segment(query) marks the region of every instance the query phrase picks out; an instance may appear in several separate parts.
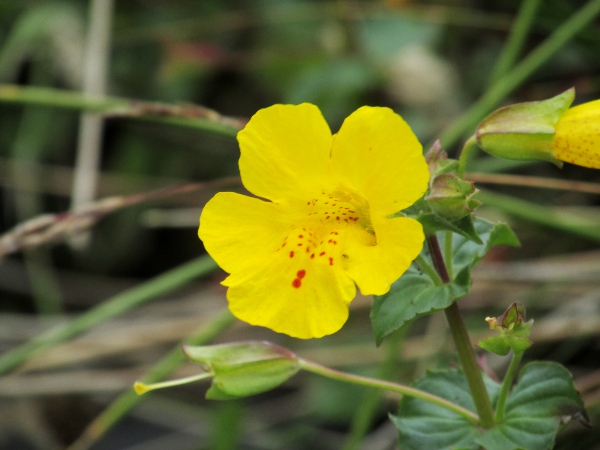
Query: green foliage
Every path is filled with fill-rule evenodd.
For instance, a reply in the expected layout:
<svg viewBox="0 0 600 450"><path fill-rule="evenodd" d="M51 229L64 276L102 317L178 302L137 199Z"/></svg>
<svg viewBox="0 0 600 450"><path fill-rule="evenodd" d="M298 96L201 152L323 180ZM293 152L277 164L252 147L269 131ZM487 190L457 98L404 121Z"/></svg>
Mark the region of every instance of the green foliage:
<svg viewBox="0 0 600 450"><path fill-rule="evenodd" d="M473 423L453 412L424 401L408 397L404 397L400 403L398 416L391 417L399 432L399 443L402 450L442 449L478 449L479 445L475 440L480 437L480 429ZM453 369L428 373L426 376L414 382L412 386L452 401L470 410L476 410L466 381L461 371ZM499 385L485 376L486 388L493 402L499 391Z"/></svg>
<svg viewBox="0 0 600 450"><path fill-rule="evenodd" d="M559 364L546 362L534 362L525 366L521 371L519 380L509 396L504 421L492 429L485 431L457 414L421 400L405 397L400 402L399 417L391 417L399 432L399 444L405 450L429 448L442 449L478 449L482 447L488 450L545 450L551 448L560 425L574 419L587 423L586 414L569 372ZM454 369L438 372L431 372L413 384L413 386L452 401L471 410L475 410L467 384L462 372ZM500 386L485 376L486 387L493 403L496 400Z"/></svg>
<svg viewBox="0 0 600 450"><path fill-rule="evenodd" d="M387 294L375 297L371 314L371 320L377 344L380 344L385 337L413 319L447 307L459 298L467 294L471 285L471 270L475 265L492 247L503 244L517 246L518 240L508 225L501 223L496 224L480 219L475 219L474 230L480 236L481 244L474 242L469 238L462 235L454 235L452 244L453 250L453 276L451 282L447 284L438 284L414 265L398 280L394 284ZM425 249L422 257L428 256ZM444 241L442 237L442 246Z"/></svg>
<svg viewBox="0 0 600 450"><path fill-rule="evenodd" d="M507 401L505 419L499 426L489 431L476 441L489 450L512 450L522 448L526 450L545 450L553 447L555 437L561 425L575 419L587 425L588 419L579 395L574 386L571 374L562 365L550 362L534 362L528 364L521 370L518 382L510 394Z"/></svg>

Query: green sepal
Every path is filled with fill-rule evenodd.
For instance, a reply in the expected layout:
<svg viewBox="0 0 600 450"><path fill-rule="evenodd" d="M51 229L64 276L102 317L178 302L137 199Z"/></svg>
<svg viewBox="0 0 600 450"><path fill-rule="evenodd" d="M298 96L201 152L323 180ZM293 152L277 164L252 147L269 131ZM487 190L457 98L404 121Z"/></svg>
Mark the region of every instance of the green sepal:
<svg viewBox="0 0 600 450"><path fill-rule="evenodd" d="M532 343L529 339L516 336L496 336L489 338L478 341L478 346L483 349L490 352L501 356L505 356L509 353L511 349L516 353L521 353L530 347Z"/></svg>
<svg viewBox="0 0 600 450"><path fill-rule="evenodd" d="M446 219L450 221L456 221L470 215L475 209L481 205L480 201L473 197L478 192L473 183L459 178L455 175L450 173L443 173L438 175L432 180L429 193L425 198L426 201L433 211Z"/></svg>
<svg viewBox="0 0 600 450"><path fill-rule="evenodd" d="M479 146L485 151L495 156L508 159L521 160L542 160L551 162L561 167L563 163L555 158L553 150L553 142L555 131L555 126L560 117L569 107L574 100L575 92L572 88L548 100L522 103L506 106L495 111L486 117L479 125L476 130L476 138Z"/></svg>
<svg viewBox="0 0 600 450"><path fill-rule="evenodd" d="M485 318L491 328L497 331L499 335L479 341L478 346L485 350L489 351L498 355L505 356L512 349L514 353L518 354L523 352L533 344L528 338L534 321L525 322L526 312L524 305L519 302L513 302L502 315L497 318Z"/></svg>
<svg viewBox="0 0 600 450"><path fill-rule="evenodd" d="M471 285L471 279L470 274L473 267L492 247L503 244L515 246L519 245L518 239L508 225L501 223L493 223L478 218L474 220L474 233L482 240L480 244L463 235L453 234L452 251L453 257L451 282L447 284L437 284L414 264L392 285L390 291L384 295L374 297L371 313L371 320L377 345L388 335L413 319L446 308L459 298L467 294ZM444 248L445 236L441 234L440 245ZM422 251L423 258L428 259L427 248Z"/></svg>
<svg viewBox="0 0 600 450"><path fill-rule="evenodd" d="M300 368L296 355L287 349L264 341L245 341L233 343L207 346L184 346L183 351L187 358L202 365L215 376L206 395L207 399L220 400L238 398L256 394L270 390L278 386L294 375Z"/></svg>
<svg viewBox="0 0 600 450"><path fill-rule="evenodd" d="M477 233L474 227L473 221L474 219L472 215L468 215L457 220L451 220L433 211L432 209L423 198L412 206L404 211L404 214L420 222L423 227L424 232L427 236L432 235L439 231L451 231L469 239L476 243L481 244L482 242Z"/></svg>
<svg viewBox="0 0 600 450"><path fill-rule="evenodd" d="M550 362L533 362L524 366L520 373L518 381L507 399L505 419L487 431L456 413L424 401L406 396L401 400L398 417L390 417L398 429L400 447L404 450L436 449L443 450L471 449L502 450L546 450L552 448L556 435L562 426L574 419L588 426L589 420L578 393L574 387L571 374L561 365ZM411 386L447 399L470 410L475 410L467 383L462 372L458 370L447 370L429 373ZM500 386L484 374L484 380L492 405L496 403Z"/></svg>

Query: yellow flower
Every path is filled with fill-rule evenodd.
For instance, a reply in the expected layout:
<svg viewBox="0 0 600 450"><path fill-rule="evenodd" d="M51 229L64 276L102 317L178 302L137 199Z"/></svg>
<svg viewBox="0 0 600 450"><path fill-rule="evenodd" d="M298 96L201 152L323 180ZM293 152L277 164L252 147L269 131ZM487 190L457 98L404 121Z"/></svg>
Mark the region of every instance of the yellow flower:
<svg viewBox="0 0 600 450"><path fill-rule="evenodd" d="M600 167L600 100L595 100L569 109L562 114L555 126L555 135L553 141L553 148L556 159L585 167L599 169Z"/></svg>
<svg viewBox="0 0 600 450"><path fill-rule="evenodd" d="M387 293L391 285L410 265L422 248L424 237L420 223L407 217L389 218L395 213L409 206L422 196L427 187L429 175L420 144L404 120L388 108L362 107L346 118L339 132L333 136L318 108L310 104L277 105L258 111L238 135L241 152L239 164L242 181L247 190L264 200L229 192L219 193L207 203L200 218L199 236L208 252L229 275L224 281L230 310L241 320L299 338L321 337L338 331L347 320L349 303L356 295L355 283L365 295Z"/></svg>

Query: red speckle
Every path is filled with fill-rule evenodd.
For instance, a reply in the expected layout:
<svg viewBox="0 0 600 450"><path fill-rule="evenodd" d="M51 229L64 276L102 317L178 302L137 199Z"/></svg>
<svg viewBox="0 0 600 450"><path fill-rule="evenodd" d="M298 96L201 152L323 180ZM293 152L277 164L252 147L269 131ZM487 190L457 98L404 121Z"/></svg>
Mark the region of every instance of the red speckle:
<svg viewBox="0 0 600 450"><path fill-rule="evenodd" d="M355 213L355 211L354 210L350 210L347 212L351 213Z"/></svg>
<svg viewBox="0 0 600 450"><path fill-rule="evenodd" d="M314 259L315 255L313 252L310 257L312 259Z"/></svg>
<svg viewBox="0 0 600 450"><path fill-rule="evenodd" d="M298 238L302 239L304 237L301 233L299 236L298 234Z"/></svg>
<svg viewBox="0 0 600 450"><path fill-rule="evenodd" d="M297 278L299 279L303 279L305 277L306 273L306 271L304 270L299 270L297 273Z"/></svg>
<svg viewBox="0 0 600 450"><path fill-rule="evenodd" d="M329 259L329 265L332 266L333 264L333 259L331 256Z"/></svg>
<svg viewBox="0 0 600 450"><path fill-rule="evenodd" d="M286 246L286 242L285 242L282 244L282 248Z"/></svg>
<svg viewBox="0 0 600 450"><path fill-rule="evenodd" d="M340 217L338 216L336 216L336 220L340 220Z"/></svg>
<svg viewBox="0 0 600 450"><path fill-rule="evenodd" d="M301 285L301 280L297 278L293 280L292 285L295 288L299 288Z"/></svg>
<svg viewBox="0 0 600 450"><path fill-rule="evenodd" d="M326 216L326 219L329 219L330 217L331 216Z"/></svg>
<svg viewBox="0 0 600 450"><path fill-rule="evenodd" d="M303 244L302 243L298 243L297 246L301 247Z"/></svg>
<svg viewBox="0 0 600 450"><path fill-rule="evenodd" d="M329 202L325 202L324 204L329 204Z"/></svg>
<svg viewBox="0 0 600 450"><path fill-rule="evenodd" d="M322 252L318 255L320 256L324 256L326 253L327 252Z"/></svg>
<svg viewBox="0 0 600 450"><path fill-rule="evenodd" d="M333 242L332 242L334 245L337 244L337 241L333 240Z"/></svg>
<svg viewBox="0 0 600 450"><path fill-rule="evenodd" d="M309 201L308 200L307 205L310 205L312 203Z"/></svg>
<svg viewBox="0 0 600 450"><path fill-rule="evenodd" d="M289 255L291 259L292 258L294 257L294 251L290 251Z"/></svg>
<svg viewBox="0 0 600 450"><path fill-rule="evenodd" d="M307 246L306 248L306 252L309 253L310 251L310 247Z"/></svg>
<svg viewBox="0 0 600 450"><path fill-rule="evenodd" d="M335 202L334 204L333 202L332 206L336 206Z"/></svg>
<svg viewBox="0 0 600 450"><path fill-rule="evenodd" d="M328 243L332 243L333 242L331 238L330 240L329 238Z"/></svg>

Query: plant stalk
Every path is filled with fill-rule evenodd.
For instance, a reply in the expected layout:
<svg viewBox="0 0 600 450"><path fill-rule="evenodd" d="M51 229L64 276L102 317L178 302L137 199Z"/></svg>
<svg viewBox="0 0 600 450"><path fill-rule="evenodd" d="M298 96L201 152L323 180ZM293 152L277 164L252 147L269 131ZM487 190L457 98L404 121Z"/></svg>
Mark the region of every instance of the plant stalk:
<svg viewBox="0 0 600 450"><path fill-rule="evenodd" d="M304 359L299 359L300 367L305 370L332 379L343 382L361 385L385 390L420 399L450 410L460 415L475 424L480 424L480 419L473 412L441 397L407 386L391 382L338 371Z"/></svg>
<svg viewBox="0 0 600 450"><path fill-rule="evenodd" d="M484 384L480 369L477 363L476 356L458 306L454 301L445 311L446 316L454 342L456 346L459 359L473 398L474 403L479 416L480 423L483 428L490 428L495 425L494 418L494 413L489 396ZM427 241L430 251L433 264L436 270L445 284L451 281L446 268L437 237L433 235L427 237Z"/></svg>
<svg viewBox="0 0 600 450"><path fill-rule="evenodd" d="M523 356L524 352L514 353L514 352L509 366L504 378L498 398L496 407L495 420L496 423L501 423L504 419L506 402L515 376Z"/></svg>

